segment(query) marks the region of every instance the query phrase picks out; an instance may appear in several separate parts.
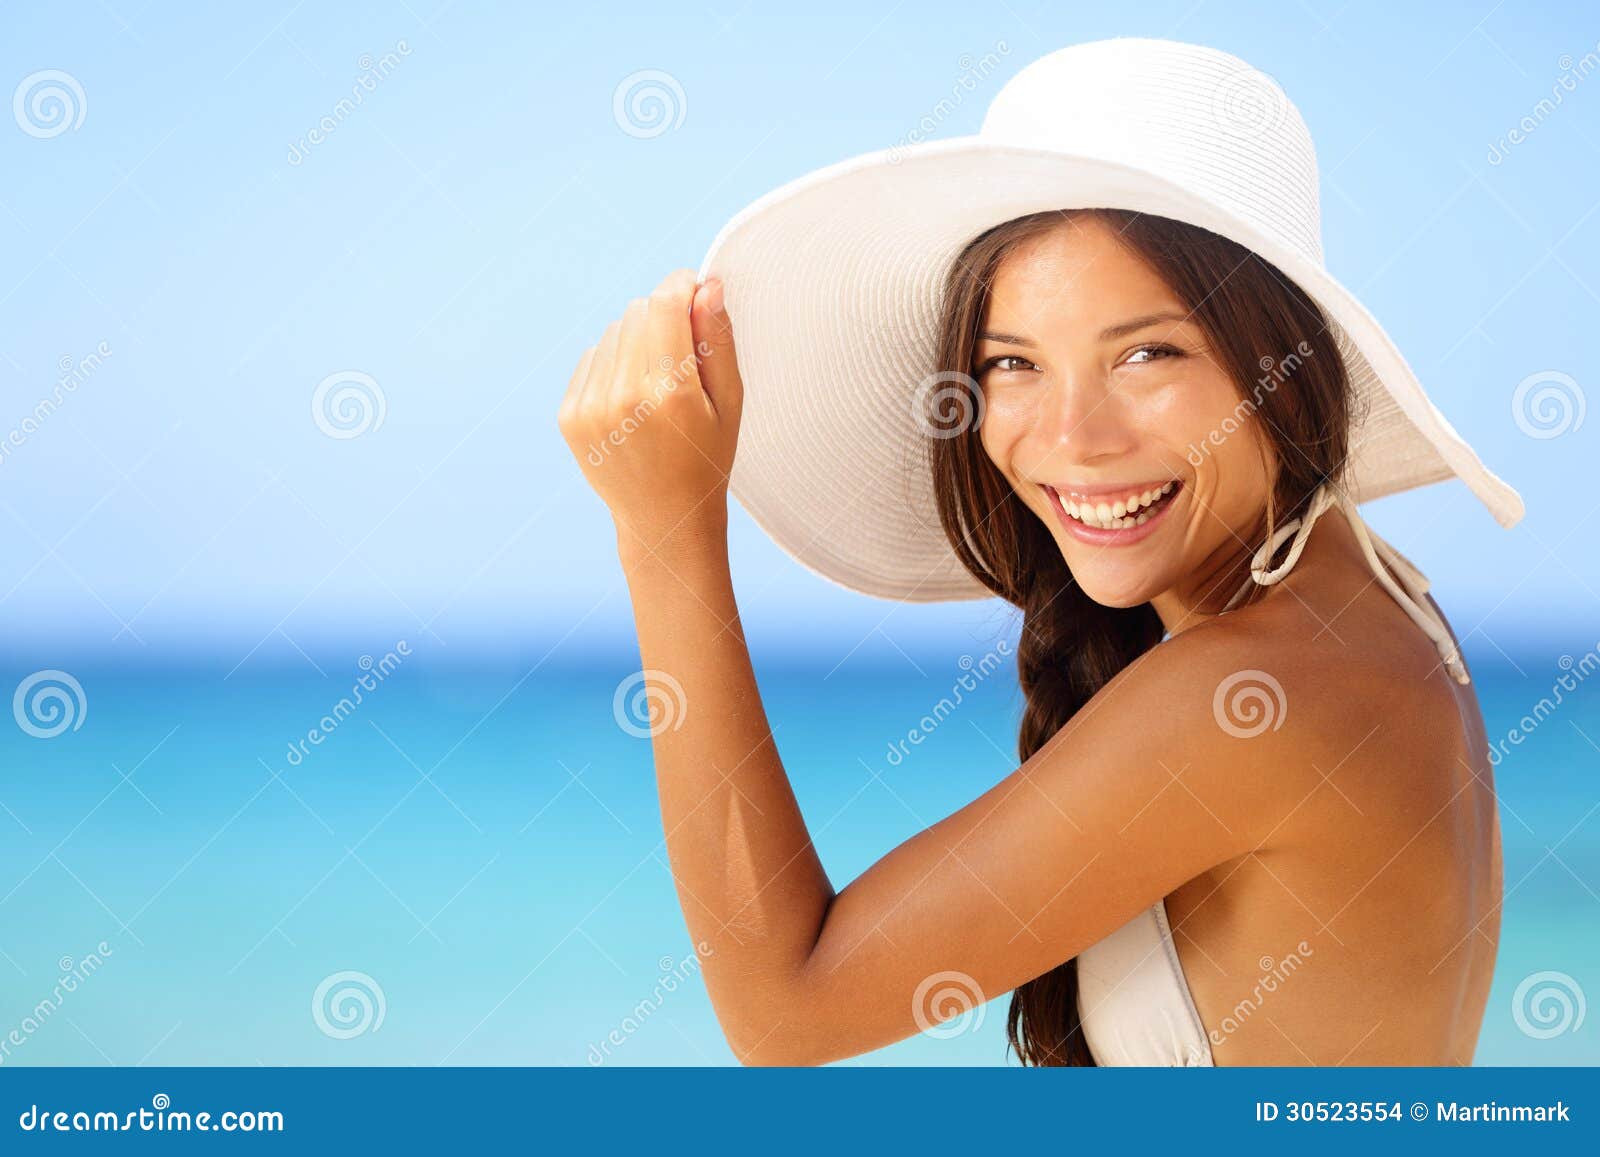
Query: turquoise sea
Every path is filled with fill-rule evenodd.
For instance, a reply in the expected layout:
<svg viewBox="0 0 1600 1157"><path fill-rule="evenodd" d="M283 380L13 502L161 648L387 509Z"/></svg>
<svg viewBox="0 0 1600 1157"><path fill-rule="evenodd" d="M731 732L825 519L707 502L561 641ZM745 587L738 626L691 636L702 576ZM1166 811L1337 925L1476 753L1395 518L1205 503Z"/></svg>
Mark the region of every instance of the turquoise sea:
<svg viewBox="0 0 1600 1157"><path fill-rule="evenodd" d="M78 668L77 727L41 740L8 723L0 738L0 1035L19 1030L0 1060L10 1064L616 1065L732 1063L699 980L666 866L647 741L619 726L615 696L637 664L627 651L578 663L528 660L465 665L418 646L396 666L377 654L360 704L315 743L299 743L366 669L357 662L281 665ZM756 660L781 751L836 887L905 838L1010 772L1019 699L1009 663L987 675L930 729L922 719L950 692L977 652L919 659L868 649L841 664ZM1507 892L1499 966L1477 1060L1482 1064L1590 1064L1600 1061L1600 1031L1577 1002L1600 989L1600 754L1600 677L1571 691L1500 763ZM1468 648L1491 737L1519 726L1564 670L1561 651L1530 646L1524 655ZM1003 996L972 1014L954 1036L914 1038L851 1064L1005 1064ZM1534 982L1515 1008L1518 985L1542 972L1568 979ZM927 735L917 746L894 746L913 727Z"/></svg>

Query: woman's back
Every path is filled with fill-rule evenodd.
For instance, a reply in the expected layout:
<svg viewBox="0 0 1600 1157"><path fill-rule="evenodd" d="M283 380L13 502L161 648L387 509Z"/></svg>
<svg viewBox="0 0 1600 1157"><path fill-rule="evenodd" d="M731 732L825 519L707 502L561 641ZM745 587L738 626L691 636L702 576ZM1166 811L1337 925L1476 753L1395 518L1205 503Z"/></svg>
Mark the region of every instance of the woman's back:
<svg viewBox="0 0 1600 1157"><path fill-rule="evenodd" d="M1291 674L1313 664L1326 692L1311 703L1298 697L1275 706L1300 732L1316 734L1311 787L1259 850L1219 866L1178 889L1166 902L1179 957L1218 1064L1470 1064L1492 977L1499 930L1501 860L1495 796L1480 712L1471 685L1459 685L1440 668L1438 652L1367 572L1350 565L1335 539L1351 534L1343 519L1324 519L1287 589L1229 627L1253 632L1266 677L1274 670L1298 687L1308 680Z"/></svg>

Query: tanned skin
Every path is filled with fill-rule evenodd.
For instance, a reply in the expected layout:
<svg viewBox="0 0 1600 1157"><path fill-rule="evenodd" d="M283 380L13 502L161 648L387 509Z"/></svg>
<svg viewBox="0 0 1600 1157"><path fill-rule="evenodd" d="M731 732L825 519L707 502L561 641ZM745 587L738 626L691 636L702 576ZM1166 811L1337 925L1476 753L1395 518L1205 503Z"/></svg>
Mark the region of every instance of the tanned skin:
<svg viewBox="0 0 1600 1157"><path fill-rule="evenodd" d="M1184 971L1219 1065L1470 1064L1498 945L1502 866L1493 785L1476 697L1443 670L1435 647L1375 581L1341 512L1323 515L1290 577L1244 608L1218 613L1244 573L1273 474L1254 431L1234 433L1196 468L1183 452L1233 413L1241 392L1208 351L1204 333L1163 282L1098 223L1058 228L1006 258L995 279L983 328L1008 340L981 342L985 449L1020 497L1053 531L1076 580L1094 600L1117 607L1153 603L1171 636L1114 678L1039 752L974 801L896 847L840 891L829 881L799 809L754 677L729 574L727 484L737 444L744 389L720 285L679 269L628 309L580 359L560 409L560 429L615 522L645 670L669 673L687 710L652 742L672 874L712 1001L733 1053L745 1064L818 1064L878 1049L927 1027L917 988L936 972L963 972L990 999L1070 959L1165 897ZM1061 525L1041 484L1133 481L1178 478L1183 486L1158 531L1130 548L1090 547ZM1247 738L1218 724L1216 689L1243 671L1267 671L1283 692L1277 724ZM1295 973L1240 1018L1265 968L1295 953ZM1159 314L1167 318L1105 340L1123 322ZM584 452L624 428L599 466Z"/></svg>

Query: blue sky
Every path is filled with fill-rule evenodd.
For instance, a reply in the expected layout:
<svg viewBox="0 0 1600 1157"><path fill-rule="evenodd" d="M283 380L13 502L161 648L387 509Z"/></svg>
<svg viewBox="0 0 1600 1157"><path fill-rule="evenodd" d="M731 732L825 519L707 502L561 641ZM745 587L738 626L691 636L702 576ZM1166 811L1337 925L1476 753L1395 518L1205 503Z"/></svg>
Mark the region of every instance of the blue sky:
<svg viewBox="0 0 1600 1157"><path fill-rule="evenodd" d="M1600 518L1578 478L1600 449L1600 414L1547 439L1528 435L1512 416L1518 382L1554 370L1585 405L1600 378L1592 337L1600 304L1600 75L1576 71L1600 56L1600 27L1582 5L1392 4L914 4L541 6L371 2L325 9L283 1L236 8L115 3L8 5L0 20L0 76L8 92L45 69L71 76L82 122L53 136L12 116L0 125L0 430L14 429L54 387L62 366L110 350L57 410L0 461L0 619L13 644L41 662L86 654L130 664L198 653L257 663L406 637L458 658L626 643L631 628L607 518L562 444L553 417L572 365L614 314L673 267L698 265L719 226L752 199L811 168L902 141L954 86L968 61L995 52L1002 63L932 135L973 133L994 90L1029 60L1068 43L1110 35L1170 36L1225 47L1276 77L1307 118L1319 147L1328 264L1386 325L1448 418L1528 501L1525 524L1503 532L1456 482L1374 504L1369 520L1427 571L1458 629L1504 648L1530 633L1595 640L1600 620ZM931 633L987 630L993 605L900 608L836 589L784 557L736 510L734 570L753 643L777 649L864 637L914 651ZM349 370L379 384L384 421L357 438L329 438L311 417L317 384ZM667 72L681 89L681 123L648 138L622 131L612 109L618 83L643 69ZM1549 116L1535 112L1563 76L1581 75ZM1507 149L1507 133L1529 116L1534 127ZM292 158L319 122L333 127ZM360 105L339 109L366 75Z"/></svg>

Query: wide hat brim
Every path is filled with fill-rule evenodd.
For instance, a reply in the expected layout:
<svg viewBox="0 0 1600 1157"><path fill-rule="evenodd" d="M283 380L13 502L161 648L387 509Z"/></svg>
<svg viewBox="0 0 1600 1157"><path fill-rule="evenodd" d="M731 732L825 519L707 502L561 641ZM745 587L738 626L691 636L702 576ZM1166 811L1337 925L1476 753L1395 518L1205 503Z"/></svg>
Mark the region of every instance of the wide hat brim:
<svg viewBox="0 0 1600 1157"><path fill-rule="evenodd" d="M1349 291L1301 251L1154 173L1106 160L967 137L866 154L810 173L754 201L718 232L699 274L722 279L746 395L730 491L762 529L805 567L851 590L902 601L958 600L989 596L958 560L939 523L927 466L928 428L918 409L917 392L933 373L945 275L960 249L984 230L1013 218L1050 209L1120 208L1196 224L1244 245L1278 268L1319 303L1345 361L1357 399L1351 459L1342 484L1359 503L1458 476L1506 528L1523 516L1520 495L1486 467L1433 404L1385 330Z"/></svg>

